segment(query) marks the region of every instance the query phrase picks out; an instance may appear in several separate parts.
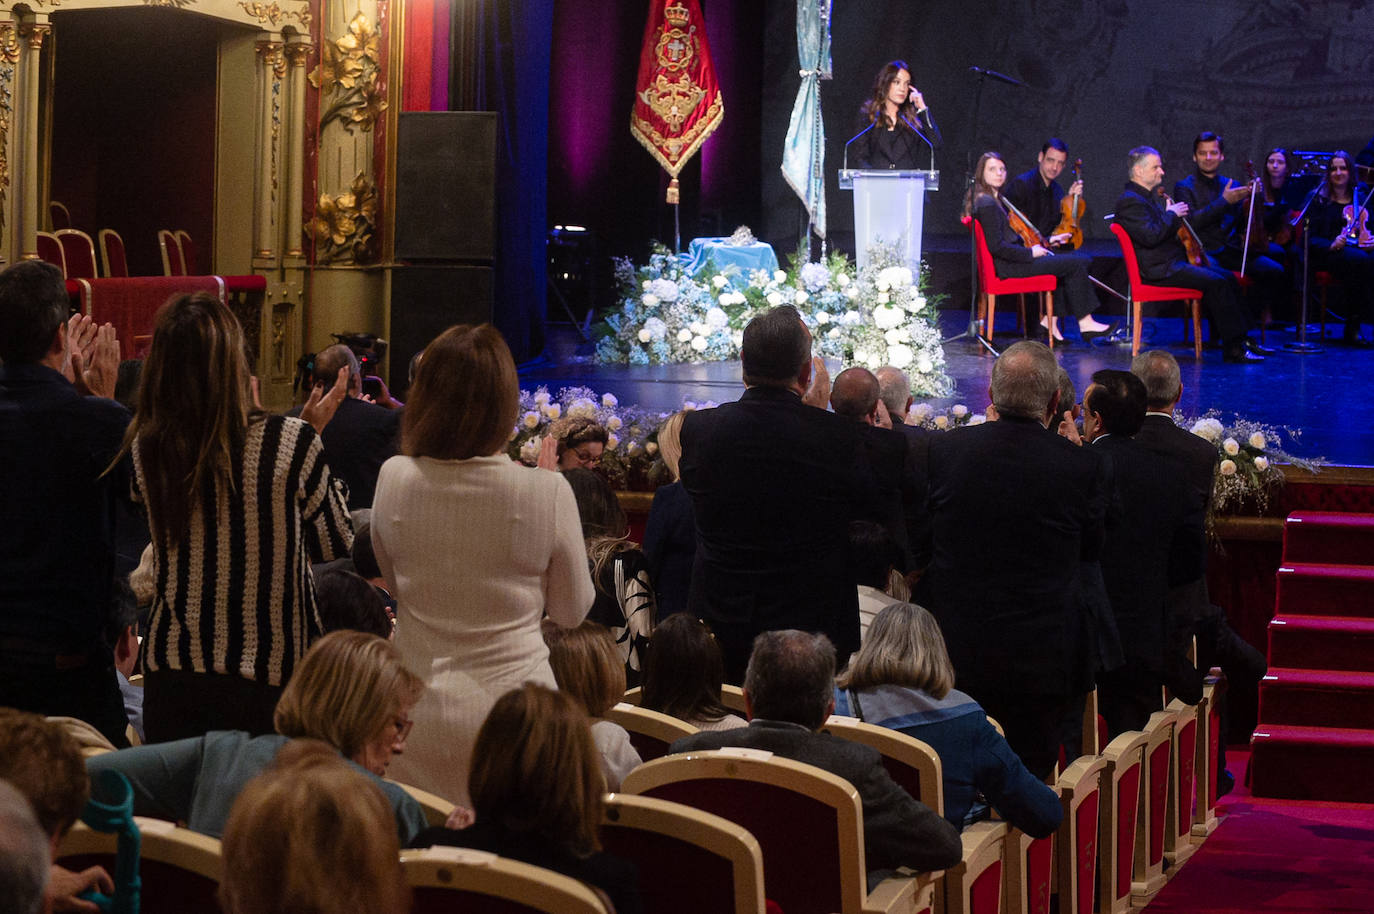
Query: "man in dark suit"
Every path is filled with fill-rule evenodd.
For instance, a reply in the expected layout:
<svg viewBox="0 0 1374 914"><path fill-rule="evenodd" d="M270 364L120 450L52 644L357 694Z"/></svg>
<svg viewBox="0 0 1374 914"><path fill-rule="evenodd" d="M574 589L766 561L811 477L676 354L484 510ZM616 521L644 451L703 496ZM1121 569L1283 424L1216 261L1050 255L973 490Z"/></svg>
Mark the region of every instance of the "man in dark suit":
<svg viewBox="0 0 1374 914"><path fill-rule="evenodd" d="M793 630L764 632L756 640L743 687L750 726L726 731L705 731L677 740L669 750L674 753L736 747L760 749L823 769L848 780L858 792L862 803L865 861L871 880L882 872L903 866L922 871L942 869L958 863L962 851L958 831L939 815L913 798L888 775L877 750L818 731L834 709L835 651L825 637Z"/></svg>
<svg viewBox="0 0 1374 914"><path fill-rule="evenodd" d="M1210 262L1205 267L1190 264L1184 247L1177 234L1190 210L1185 202L1163 203L1157 192L1163 182L1164 170L1158 151L1147 145L1133 148L1128 155L1128 181L1116 204L1114 221L1127 232L1134 246L1142 279L1150 283L1194 289L1202 291L1202 304L1222 341L1226 362L1263 361L1263 356L1246 336L1247 323L1238 301L1236 280L1232 273Z"/></svg>
<svg viewBox="0 0 1374 914"><path fill-rule="evenodd" d="M808 391L821 406L830 392L826 383L811 391L811 338L794 307L782 305L754 318L745 329L741 353L746 391L739 401L687 414L681 430L680 478L692 501L698 542L687 608L711 625L724 654L727 681L741 682L754 636L764 631L791 628L825 633L845 658L859 645L857 589L848 563L847 526L872 500L872 485L857 424L802 401Z"/></svg>
<svg viewBox="0 0 1374 914"><path fill-rule="evenodd" d="M1171 586L1200 576L1204 541L1203 518L1188 496L1179 465L1171 458L1159 456L1131 439L1146 418L1146 388L1139 378L1126 371L1102 370L1095 373L1084 398L1084 437L1108 459L1111 493L1100 560L1103 578L1125 656L1124 666L1098 673L1099 707L1111 735L1143 728L1152 712L1162 708L1161 688L1185 662L1177 632L1189 629L1191 619L1170 619L1167 595Z"/></svg>
<svg viewBox="0 0 1374 914"><path fill-rule="evenodd" d="M865 518L886 528L900 553L899 570L904 573L911 570L912 562L906 520L908 512L923 511L923 504L918 503L914 481L907 471L908 447L906 437L892 429L880 397L880 385L875 375L866 368L856 366L843 370L834 380L830 400L835 415L856 421L860 426L861 439L878 490L876 501L864 509Z"/></svg>
<svg viewBox="0 0 1374 914"><path fill-rule="evenodd" d="M335 344L316 354L313 372L313 383L327 390L334 384L340 369L346 366L349 370L348 392L333 418L321 433L326 460L332 473L344 480L348 488L348 506L350 510L371 507L377 479L382 463L398 452L400 423L403 413L401 408L388 408L363 399L360 366L355 354L345 344ZM298 408L290 414L300 414Z"/></svg>
<svg viewBox="0 0 1374 914"><path fill-rule="evenodd" d="M912 570L923 570L930 562L930 522L926 504L928 489L928 456L931 431L920 426L907 424L907 418L914 400L911 393L910 381L905 372L891 365L879 367L874 373L879 383L880 397L887 411L893 428L905 437L908 445L906 470L912 501L905 506L908 544L912 561Z"/></svg>
<svg viewBox="0 0 1374 914"><path fill-rule="evenodd" d="M936 435L929 448L930 496L934 549L931 567L922 581L922 601L940 621L957 675L957 688L970 694L1003 725L1009 743L1036 777L1047 777L1058 758L1059 728L1077 695L1090 690L1093 668L1085 608L1079 595L1082 563L1096 561L1102 542L1107 479L1099 455L1062 438L1050 429L1058 416L1057 362L1044 344L1022 340L1007 349L994 365L990 392L999 420Z"/></svg>

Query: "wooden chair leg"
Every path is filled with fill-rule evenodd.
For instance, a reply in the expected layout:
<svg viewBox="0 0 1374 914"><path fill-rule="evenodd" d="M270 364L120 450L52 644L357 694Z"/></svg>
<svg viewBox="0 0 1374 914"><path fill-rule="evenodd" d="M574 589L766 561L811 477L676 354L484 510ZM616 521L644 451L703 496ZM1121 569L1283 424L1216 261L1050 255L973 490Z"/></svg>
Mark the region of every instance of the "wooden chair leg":
<svg viewBox="0 0 1374 914"><path fill-rule="evenodd" d="M1054 350L1055 340L1053 329L1055 325L1054 310L1054 295L1053 291L1048 291L1043 293L1045 305L1047 328L1048 344L1050 349Z"/></svg>
<svg viewBox="0 0 1374 914"><path fill-rule="evenodd" d="M1138 355L1140 347L1140 343L1142 330L1142 321L1140 307L1140 303L1134 301L1128 298L1127 303L1127 307L1132 313L1132 356Z"/></svg>
<svg viewBox="0 0 1374 914"><path fill-rule="evenodd" d="M991 342L994 336L995 314L995 298L997 297L990 293L984 293L985 307L985 314L984 321L985 339Z"/></svg>
<svg viewBox="0 0 1374 914"><path fill-rule="evenodd" d="M1026 314L1025 297L1025 293L1018 293L1018 312L1021 332L1023 340L1028 334L1028 327Z"/></svg>
<svg viewBox="0 0 1374 914"><path fill-rule="evenodd" d="M1194 299L1191 303L1195 358L1198 360L1202 360L1202 346L1200 313L1201 309L1200 299Z"/></svg>

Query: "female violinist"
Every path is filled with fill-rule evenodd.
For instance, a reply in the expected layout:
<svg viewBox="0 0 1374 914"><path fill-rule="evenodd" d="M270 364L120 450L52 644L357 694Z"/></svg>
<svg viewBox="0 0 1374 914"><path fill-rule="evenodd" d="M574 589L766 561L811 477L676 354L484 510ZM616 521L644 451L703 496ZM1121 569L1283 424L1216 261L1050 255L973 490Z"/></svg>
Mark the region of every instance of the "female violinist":
<svg viewBox="0 0 1374 914"><path fill-rule="evenodd" d="M861 108L860 129L865 131L853 142L860 167L874 169L922 169L930 161L928 150L942 146L942 137L921 92L912 84L910 69L905 61L894 60L884 66L877 75L870 96Z"/></svg>
<svg viewBox="0 0 1374 914"><path fill-rule="evenodd" d="M1360 210L1369 191L1358 187L1353 180L1353 160L1348 152L1336 151L1327 165L1325 182L1309 209L1309 245L1315 269L1328 271L1340 282L1346 297L1348 314L1341 342L1345 345L1365 348L1374 344L1360 336L1360 326L1363 320L1374 320L1374 251L1360 244L1361 238L1368 238L1368 209ZM1348 233L1353 226L1356 240L1351 240Z"/></svg>
<svg viewBox="0 0 1374 914"><path fill-rule="evenodd" d="M964 214L978 221L993 259L997 277L1002 278L1052 274L1058 278L1058 292L1068 311L1077 318L1079 330L1086 342L1110 331L1111 327L1095 320L1090 313L1098 303L1088 278L1089 256L1072 252L1054 254L1039 242L1028 246L1011 226L1001 192L1006 180L1006 165L997 152L986 152L978 160L974 173L975 177L965 201ZM1058 341L1064 338L1057 327L1042 323Z"/></svg>

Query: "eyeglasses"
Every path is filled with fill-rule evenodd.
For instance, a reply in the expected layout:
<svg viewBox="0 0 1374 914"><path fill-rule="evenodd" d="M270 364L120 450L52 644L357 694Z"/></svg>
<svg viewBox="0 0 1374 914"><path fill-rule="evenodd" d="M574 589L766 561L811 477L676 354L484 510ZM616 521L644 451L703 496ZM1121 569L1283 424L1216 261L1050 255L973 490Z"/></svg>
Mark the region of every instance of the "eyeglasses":
<svg viewBox="0 0 1374 914"><path fill-rule="evenodd" d="M581 463L586 466L598 466L602 458L602 454L593 454L590 449L584 448L574 448L573 451Z"/></svg>
<svg viewBox="0 0 1374 914"><path fill-rule="evenodd" d="M408 718L401 718L394 721L392 725L395 729L395 741L401 743L405 742L414 725L414 721Z"/></svg>

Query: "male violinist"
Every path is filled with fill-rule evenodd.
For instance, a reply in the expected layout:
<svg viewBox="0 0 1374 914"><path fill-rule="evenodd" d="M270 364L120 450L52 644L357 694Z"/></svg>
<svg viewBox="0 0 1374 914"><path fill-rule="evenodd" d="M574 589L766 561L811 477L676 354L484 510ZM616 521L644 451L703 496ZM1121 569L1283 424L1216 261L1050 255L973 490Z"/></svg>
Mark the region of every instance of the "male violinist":
<svg viewBox="0 0 1374 914"><path fill-rule="evenodd" d="M1071 236L1067 233L1053 234L1061 215L1061 204L1067 193L1057 180L1067 162L1067 146L1061 139L1052 137L1044 143L1037 159L1038 166L1010 180L1004 190L1004 196L1026 216L1043 237L1049 239L1052 248L1057 249L1066 244ZM1082 194L1082 183L1080 179L1070 187L1068 194Z"/></svg>
<svg viewBox="0 0 1374 914"><path fill-rule="evenodd" d="M1128 152L1128 182L1116 204L1114 219L1128 234L1134 246L1142 279L1150 283L1196 289L1202 292L1202 304L1222 342L1225 360L1229 362L1263 362L1263 355L1255 352L1246 336L1246 322L1237 299L1237 281L1231 272L1208 261L1206 267L1190 264L1183 244L1177 234L1190 209L1182 200L1165 205L1160 193L1165 171L1158 150L1148 146L1139 146Z"/></svg>
<svg viewBox="0 0 1374 914"><path fill-rule="evenodd" d="M1225 160L1223 139L1216 133L1204 131L1193 140L1194 173L1176 182L1173 199L1189 206L1189 220L1208 254L1220 267L1237 272L1245 264L1244 274L1252 285L1251 297L1259 306L1258 311L1267 318L1284 309L1291 295L1291 282L1282 263L1283 251L1276 245L1271 247L1266 236L1252 243L1248 256L1243 256L1248 224L1248 206L1252 186L1233 181L1220 175L1220 166ZM1274 352L1251 341L1249 349L1265 356Z"/></svg>

